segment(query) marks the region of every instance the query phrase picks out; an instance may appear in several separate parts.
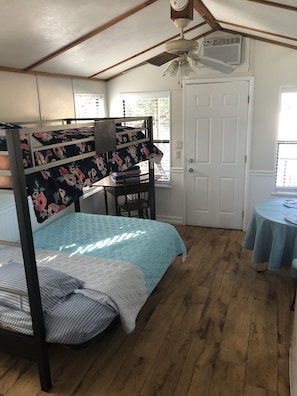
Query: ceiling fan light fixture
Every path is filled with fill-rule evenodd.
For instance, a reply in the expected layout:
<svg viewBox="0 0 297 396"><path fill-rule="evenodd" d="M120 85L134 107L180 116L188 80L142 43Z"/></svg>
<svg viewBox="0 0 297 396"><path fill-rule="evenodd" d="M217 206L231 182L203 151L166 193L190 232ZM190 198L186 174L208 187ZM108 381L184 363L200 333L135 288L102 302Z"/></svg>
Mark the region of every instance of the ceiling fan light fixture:
<svg viewBox="0 0 297 396"><path fill-rule="evenodd" d="M165 71L164 70L163 76L177 77L178 81L178 83L182 88L182 83L183 79L191 76L195 74L195 72L192 68L187 59L187 58L186 54L183 54L177 59L171 62Z"/></svg>
<svg viewBox="0 0 297 396"><path fill-rule="evenodd" d="M194 71L187 60L185 60L180 63L181 73L182 77L188 77L196 73Z"/></svg>
<svg viewBox="0 0 297 396"><path fill-rule="evenodd" d="M173 60L166 69L163 74L163 76L168 76L173 77L177 76L179 69L179 61L177 60Z"/></svg>

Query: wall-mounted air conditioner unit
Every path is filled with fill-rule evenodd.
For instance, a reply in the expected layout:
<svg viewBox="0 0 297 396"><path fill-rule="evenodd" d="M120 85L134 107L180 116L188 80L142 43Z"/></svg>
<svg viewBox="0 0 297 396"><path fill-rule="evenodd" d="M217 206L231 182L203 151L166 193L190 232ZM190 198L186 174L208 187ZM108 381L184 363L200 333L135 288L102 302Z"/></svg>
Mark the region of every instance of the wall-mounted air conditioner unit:
<svg viewBox="0 0 297 396"><path fill-rule="evenodd" d="M204 55L213 58L223 61L232 65L237 65L241 64L242 50L242 36L230 36L228 37L205 38L203 46L204 48Z"/></svg>

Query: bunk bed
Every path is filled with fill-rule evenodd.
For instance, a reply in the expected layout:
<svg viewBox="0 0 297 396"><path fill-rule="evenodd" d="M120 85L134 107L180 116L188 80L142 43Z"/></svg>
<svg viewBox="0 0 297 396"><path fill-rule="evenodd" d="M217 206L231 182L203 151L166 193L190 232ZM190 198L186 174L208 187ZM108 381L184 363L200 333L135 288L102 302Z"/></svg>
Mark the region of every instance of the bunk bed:
<svg viewBox="0 0 297 396"><path fill-rule="evenodd" d="M161 154L152 142L152 117L133 118L97 119L90 123L72 124L74 120L66 119L67 125L31 128L10 124L3 125L0 131L0 189L13 192L16 206L19 228L20 241L0 241L0 351L15 354L37 361L42 391L48 391L52 386L48 353L48 344L53 343L72 345L84 345L106 329L118 315L127 334L134 330L138 313L173 260L179 255L185 257L186 251L184 243L173 226L158 221L83 213L79 212L79 200L86 185L91 185L110 172L127 169L140 161L160 159ZM34 232L31 223L28 196L32 199L35 215L42 228ZM153 166L150 166L151 206L152 219L155 219ZM75 210L63 216L63 211L75 204Z"/></svg>

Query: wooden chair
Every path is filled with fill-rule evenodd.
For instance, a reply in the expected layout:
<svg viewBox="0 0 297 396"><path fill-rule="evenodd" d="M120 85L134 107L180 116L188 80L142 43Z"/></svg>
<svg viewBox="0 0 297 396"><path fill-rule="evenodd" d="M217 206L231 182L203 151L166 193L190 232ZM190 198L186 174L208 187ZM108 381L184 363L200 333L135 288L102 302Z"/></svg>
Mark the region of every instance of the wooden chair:
<svg viewBox="0 0 297 396"><path fill-rule="evenodd" d="M119 215L125 215L129 217L149 218L149 174L147 173L141 175L139 180L134 181L136 176L124 175L123 185L124 189L123 201L118 203Z"/></svg>

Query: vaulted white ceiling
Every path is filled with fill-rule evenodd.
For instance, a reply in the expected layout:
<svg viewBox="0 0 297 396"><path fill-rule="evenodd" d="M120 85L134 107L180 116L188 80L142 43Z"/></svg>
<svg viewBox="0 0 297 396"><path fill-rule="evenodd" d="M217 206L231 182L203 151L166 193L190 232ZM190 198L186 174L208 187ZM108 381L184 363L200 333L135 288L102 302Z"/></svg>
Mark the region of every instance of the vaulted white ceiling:
<svg viewBox="0 0 297 396"><path fill-rule="evenodd" d="M0 70L105 80L115 78L130 69L141 66L150 58L163 52L165 42L177 38L179 32L170 18L170 0L123 0L1 0L0 29ZM228 33L238 33L245 36L297 49L297 11L296 0L194 0L194 19L186 29L185 37L198 39L215 31L220 30Z"/></svg>

